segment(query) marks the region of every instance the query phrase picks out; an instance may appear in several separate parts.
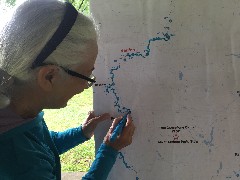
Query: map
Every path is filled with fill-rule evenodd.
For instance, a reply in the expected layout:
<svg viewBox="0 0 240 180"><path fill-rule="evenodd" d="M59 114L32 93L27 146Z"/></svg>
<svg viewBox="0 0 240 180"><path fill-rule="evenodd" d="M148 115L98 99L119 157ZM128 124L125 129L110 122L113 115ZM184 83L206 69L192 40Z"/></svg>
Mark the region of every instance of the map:
<svg viewBox="0 0 240 180"><path fill-rule="evenodd" d="M91 10L95 24L98 28L99 38L98 42L99 52L94 73L97 78L97 82L94 86L94 109L97 114L108 112L115 118L131 110L136 129L132 144L120 151L116 162L108 178L110 180L211 180L240 179L240 30L240 1L232 0L225 1L213 0L150 0L146 1L142 0L103 1L91 0ZM97 150L111 124L110 120L99 125L95 133L96 149Z"/></svg>

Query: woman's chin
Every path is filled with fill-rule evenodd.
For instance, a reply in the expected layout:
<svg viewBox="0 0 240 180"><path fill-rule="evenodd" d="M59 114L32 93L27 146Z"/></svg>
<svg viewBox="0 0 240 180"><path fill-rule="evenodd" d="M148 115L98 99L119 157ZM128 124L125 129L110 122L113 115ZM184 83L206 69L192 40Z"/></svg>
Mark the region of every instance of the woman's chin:
<svg viewBox="0 0 240 180"><path fill-rule="evenodd" d="M46 108L47 109L58 109L65 108L67 106L67 102L60 104L56 104Z"/></svg>
<svg viewBox="0 0 240 180"><path fill-rule="evenodd" d="M58 106L59 110L61 108L65 108L67 106L67 102L63 104L59 107Z"/></svg>

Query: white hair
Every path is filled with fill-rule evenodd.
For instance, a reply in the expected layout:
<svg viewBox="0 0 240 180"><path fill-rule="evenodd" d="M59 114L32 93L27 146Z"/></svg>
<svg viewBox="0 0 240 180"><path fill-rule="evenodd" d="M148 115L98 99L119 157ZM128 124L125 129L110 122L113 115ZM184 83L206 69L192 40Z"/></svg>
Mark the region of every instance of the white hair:
<svg viewBox="0 0 240 180"><path fill-rule="evenodd" d="M65 12L65 5L63 2L56 0L28 0L17 6L14 10L11 16L0 31L0 69L7 73L15 79L27 81L25 80L33 79L35 74L33 69L31 69L32 64L38 55L55 32L61 22ZM80 64L84 62L85 51L93 41L95 42L97 38L95 27L91 19L79 13L77 18L72 28L68 34L56 49L44 62L68 67L75 64ZM0 87L0 91L7 95L3 87ZM1 101L1 94L0 96L0 103Z"/></svg>

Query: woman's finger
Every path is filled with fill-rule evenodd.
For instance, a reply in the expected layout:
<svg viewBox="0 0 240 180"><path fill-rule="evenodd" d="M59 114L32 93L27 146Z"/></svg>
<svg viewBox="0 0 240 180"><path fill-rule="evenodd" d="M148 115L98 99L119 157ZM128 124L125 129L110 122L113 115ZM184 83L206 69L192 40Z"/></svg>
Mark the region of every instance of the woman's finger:
<svg viewBox="0 0 240 180"><path fill-rule="evenodd" d="M123 130L122 134L120 136L121 139L125 139L125 141L129 144L131 144L133 136L135 131L135 127L133 123L132 122L127 125L129 126L126 126Z"/></svg>
<svg viewBox="0 0 240 180"><path fill-rule="evenodd" d="M129 114L127 117L127 121L124 129L123 128L123 133L129 134L130 130L134 125L133 124L132 118Z"/></svg>
<svg viewBox="0 0 240 180"><path fill-rule="evenodd" d="M131 116L132 115L128 114L127 119L126 126L130 126L128 125L132 124L133 121Z"/></svg>
<svg viewBox="0 0 240 180"><path fill-rule="evenodd" d="M114 119L114 120L111 127L110 126L109 132L112 133L119 122L121 121L122 117L122 116L119 117Z"/></svg>
<svg viewBox="0 0 240 180"><path fill-rule="evenodd" d="M89 111L88 114L87 121L95 117L95 115L94 111Z"/></svg>
<svg viewBox="0 0 240 180"><path fill-rule="evenodd" d="M101 115L93 118L90 120L94 123L97 124L105 120L110 119L110 114L109 113L105 113Z"/></svg>

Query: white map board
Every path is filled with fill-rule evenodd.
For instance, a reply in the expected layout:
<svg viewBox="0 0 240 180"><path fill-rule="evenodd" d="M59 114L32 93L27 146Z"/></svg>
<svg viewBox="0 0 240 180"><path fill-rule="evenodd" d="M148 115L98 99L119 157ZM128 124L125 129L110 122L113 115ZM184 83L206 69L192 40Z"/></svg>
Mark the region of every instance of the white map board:
<svg viewBox="0 0 240 180"><path fill-rule="evenodd" d="M99 27L99 55L97 59L95 74L97 78L97 83L94 87L94 110L98 113L110 112L114 116L123 115L127 108L131 110L136 128L133 144L121 151L108 179L114 180L211 180L240 179L240 99L239 95L240 85L240 1L236 0L123 0L91 0L91 9L96 23ZM103 123L96 129L96 148L101 142L111 123Z"/></svg>

